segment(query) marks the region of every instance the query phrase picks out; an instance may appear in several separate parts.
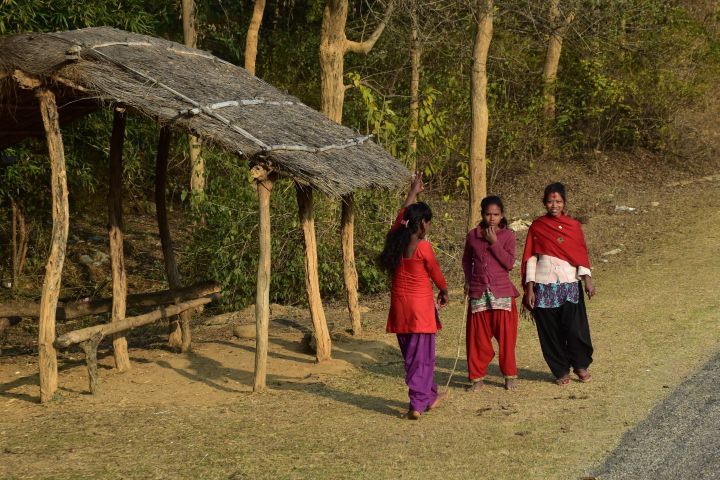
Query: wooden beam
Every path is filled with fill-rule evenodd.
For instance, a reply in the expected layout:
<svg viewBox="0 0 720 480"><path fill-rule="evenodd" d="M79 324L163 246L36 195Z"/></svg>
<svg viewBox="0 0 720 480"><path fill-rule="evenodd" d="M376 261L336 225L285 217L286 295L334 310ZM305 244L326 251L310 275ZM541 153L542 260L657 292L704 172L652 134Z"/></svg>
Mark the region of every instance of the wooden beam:
<svg viewBox="0 0 720 480"><path fill-rule="evenodd" d="M65 348L71 345L83 342L91 338L98 333L105 337L105 336L129 330L134 328L152 323L158 320L171 317L189 309L193 309L210 302L219 297L216 293L213 295L165 307L162 307L157 310L133 317L128 317L118 322L113 322L89 327L66 333L58 337L54 344L59 348Z"/></svg>
<svg viewBox="0 0 720 480"><path fill-rule="evenodd" d="M97 394L99 390L99 383L97 363L97 351L99 344L103 337L101 333L97 332L87 340L80 343L86 357L86 364L88 372L89 384L89 389L92 394Z"/></svg>
<svg viewBox="0 0 720 480"><path fill-rule="evenodd" d="M250 170L254 177L258 194L259 210L259 251L255 313L256 319L256 347L253 391L257 392L265 390L266 385L269 319L270 315L269 308L269 291L271 276L271 233L270 202L271 192L274 185L274 175L269 171L256 165Z"/></svg>
<svg viewBox="0 0 720 480"><path fill-rule="evenodd" d="M348 310L351 321L353 335L359 335L362 330L358 296L358 279L355 261L354 250L354 194L342 196L341 230L343 259L343 270Z"/></svg>
<svg viewBox="0 0 720 480"><path fill-rule="evenodd" d="M127 308L147 308L186 301L219 292L222 287L215 281L204 281L182 288L146 293L131 294L127 296ZM84 316L104 314L112 310L112 298L99 298L97 299L87 299L66 303L62 305L58 304L56 311L56 320L70 320ZM16 301L0 304L0 334L6 324L2 321L11 318L13 323L7 321L7 326L15 325L23 318L39 318L40 304L35 302Z"/></svg>
<svg viewBox="0 0 720 480"><path fill-rule="evenodd" d="M109 155L110 169L110 183L108 203L109 224L108 222L109 248L111 262L113 295L111 322L121 322L125 317L126 311L127 281L124 259L123 246L122 199L122 175L123 171L122 160L125 132L126 117L124 109L116 106L114 110L113 125ZM113 339L113 352L116 368L121 372L131 369L126 338L121 334L116 334Z"/></svg>
<svg viewBox="0 0 720 480"><path fill-rule="evenodd" d="M313 189L296 184L296 193L300 218L304 235L305 247L305 274L307 295L316 343L316 360L320 362L331 358L331 340L323 308L319 285L318 272L317 244L314 221L313 208Z"/></svg>
<svg viewBox="0 0 720 480"><path fill-rule="evenodd" d="M167 277L170 288L175 289L180 288L181 281L175 258L167 214L166 200L165 198L167 178L167 167L171 135L170 127L165 126L161 128L156 161L155 196L157 219ZM189 350L191 342L190 322L192 315L192 311L184 311L178 319L172 319L169 326L169 333L168 344L172 349L184 352Z"/></svg>
<svg viewBox="0 0 720 480"><path fill-rule="evenodd" d="M63 143L59 123L59 118L54 94L48 89L44 87L38 89L37 94L46 135L51 166L52 217L53 223L51 242L42 290L39 318L39 330L38 341L40 392L41 403L52 399L57 387L57 358L54 346L55 336L55 313L59 295L69 227L69 211L67 181Z"/></svg>

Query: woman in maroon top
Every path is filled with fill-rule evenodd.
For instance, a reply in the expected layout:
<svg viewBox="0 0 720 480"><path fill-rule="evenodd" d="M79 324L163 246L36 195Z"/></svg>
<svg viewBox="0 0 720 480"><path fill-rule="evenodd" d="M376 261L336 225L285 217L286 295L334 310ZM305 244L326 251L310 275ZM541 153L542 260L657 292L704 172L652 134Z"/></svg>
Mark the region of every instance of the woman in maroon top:
<svg viewBox="0 0 720 480"><path fill-rule="evenodd" d="M469 390L477 391L482 388L488 365L495 355L492 343L493 336L497 339L499 348L499 367L505 379L505 388L509 390L515 388L514 380L517 376L515 349L517 335L518 317L515 299L519 293L508 276L515 263L515 234L507 228L502 200L496 196L488 196L481 201L481 223L467 234L462 263L465 277L465 291L469 298L466 337L467 355L469 378L472 384Z"/></svg>
<svg viewBox="0 0 720 480"><path fill-rule="evenodd" d="M392 278L391 304L386 328L388 333L395 333L403 356L410 402L407 418L418 420L422 413L438 406L444 395L438 393L433 377L435 362L435 335L440 326L432 286L432 282L438 287L437 308L443 308L448 302L447 285L429 242L424 239L430 228L432 213L428 205L422 202L415 202L417 194L424 189L421 176L415 176L407 198L386 238L384 249L380 256L380 265Z"/></svg>

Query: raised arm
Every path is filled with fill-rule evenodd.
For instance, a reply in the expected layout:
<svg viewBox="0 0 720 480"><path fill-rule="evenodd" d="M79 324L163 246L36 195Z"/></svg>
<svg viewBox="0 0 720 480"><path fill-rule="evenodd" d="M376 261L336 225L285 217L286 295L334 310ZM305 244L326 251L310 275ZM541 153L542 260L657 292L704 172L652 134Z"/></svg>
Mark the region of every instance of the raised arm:
<svg viewBox="0 0 720 480"><path fill-rule="evenodd" d="M510 271L514 267L515 259L515 235L511 232L508 231L509 235L503 235L502 241L499 240L492 244L489 249L491 253L506 270Z"/></svg>
<svg viewBox="0 0 720 480"><path fill-rule="evenodd" d="M406 208L416 202L418 194L424 191L424 185L422 179L422 172L413 174L413 179L407 196L402 208Z"/></svg>

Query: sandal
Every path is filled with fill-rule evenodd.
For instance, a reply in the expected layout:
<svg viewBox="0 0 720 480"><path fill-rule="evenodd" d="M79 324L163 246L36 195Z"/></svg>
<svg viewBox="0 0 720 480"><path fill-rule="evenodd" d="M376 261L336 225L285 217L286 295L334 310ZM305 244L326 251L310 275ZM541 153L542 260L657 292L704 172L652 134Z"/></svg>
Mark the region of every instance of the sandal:
<svg viewBox="0 0 720 480"><path fill-rule="evenodd" d="M560 377L555 380L555 383L560 386L564 386L569 385L571 381L570 376L566 374L566 375Z"/></svg>
<svg viewBox="0 0 720 480"><path fill-rule="evenodd" d="M591 381L592 381L592 377L590 373L585 369L574 369L573 372L578 376L579 380L583 383L587 383Z"/></svg>

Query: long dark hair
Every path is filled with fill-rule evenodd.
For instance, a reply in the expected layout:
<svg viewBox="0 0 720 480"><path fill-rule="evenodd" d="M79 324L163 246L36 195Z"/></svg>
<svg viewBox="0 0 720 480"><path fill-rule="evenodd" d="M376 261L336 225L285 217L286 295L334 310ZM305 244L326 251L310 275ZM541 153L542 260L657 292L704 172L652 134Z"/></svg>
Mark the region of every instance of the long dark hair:
<svg viewBox="0 0 720 480"><path fill-rule="evenodd" d="M508 222L504 215L504 206L502 200L499 196L492 195L486 197L482 199L481 204L481 217L484 212L486 212L487 208L492 205L496 205L500 210L503 217L500 222L500 227L507 227ZM483 218L480 224L481 228L487 228L488 226L485 220Z"/></svg>
<svg viewBox="0 0 720 480"><path fill-rule="evenodd" d="M385 240L384 248L379 257L379 266L391 276L393 276L410 241L411 235L417 232L420 228L422 221L430 222L432 219L432 212L429 206L423 202L417 202L407 207L404 212L403 219L403 224L388 233Z"/></svg>

